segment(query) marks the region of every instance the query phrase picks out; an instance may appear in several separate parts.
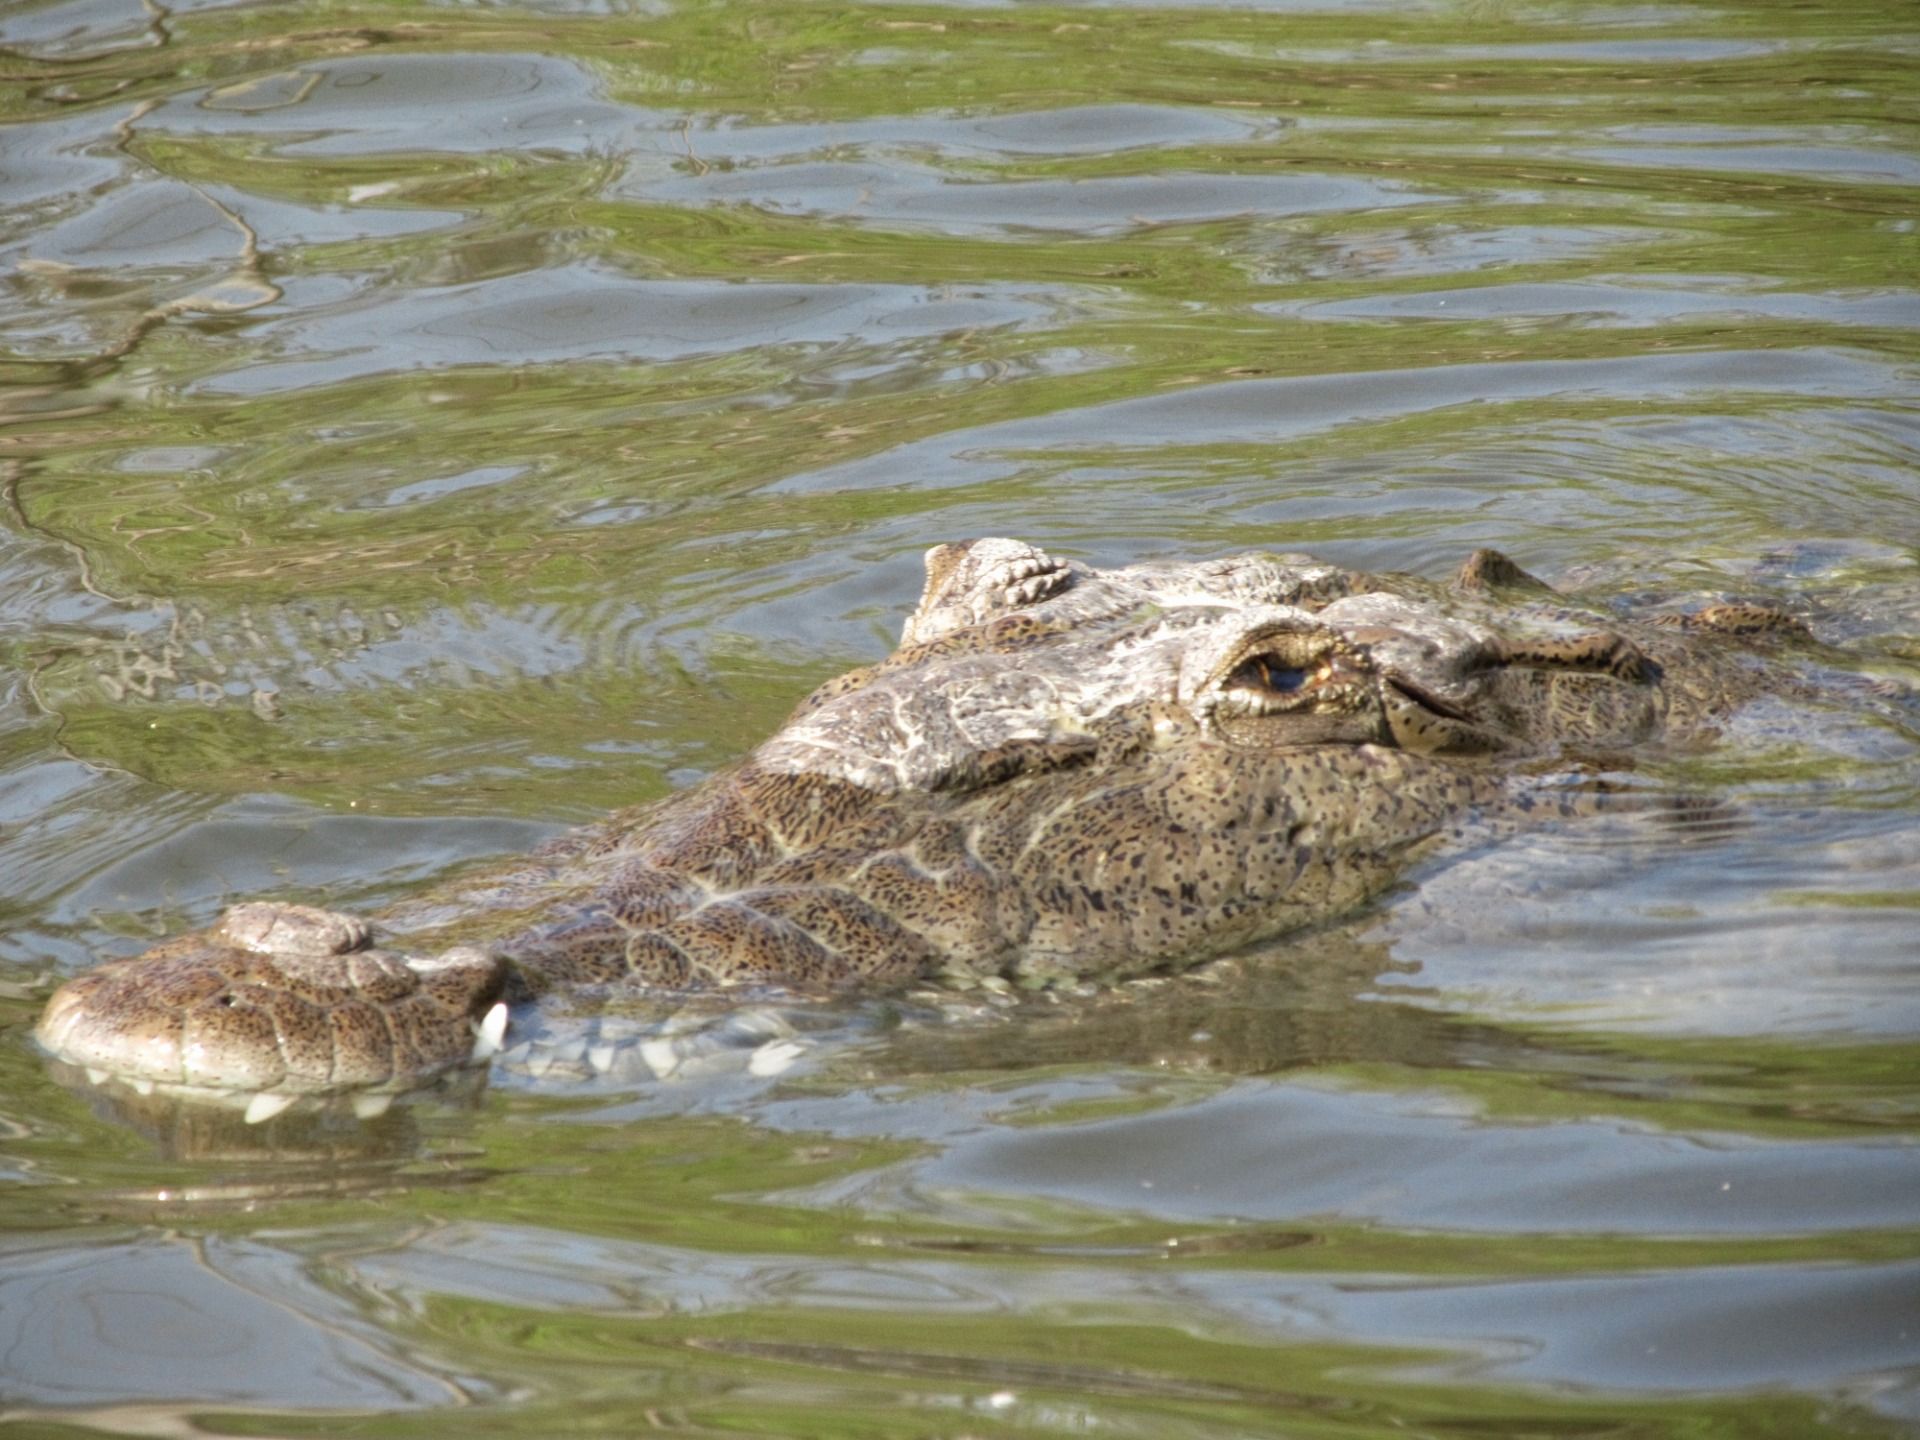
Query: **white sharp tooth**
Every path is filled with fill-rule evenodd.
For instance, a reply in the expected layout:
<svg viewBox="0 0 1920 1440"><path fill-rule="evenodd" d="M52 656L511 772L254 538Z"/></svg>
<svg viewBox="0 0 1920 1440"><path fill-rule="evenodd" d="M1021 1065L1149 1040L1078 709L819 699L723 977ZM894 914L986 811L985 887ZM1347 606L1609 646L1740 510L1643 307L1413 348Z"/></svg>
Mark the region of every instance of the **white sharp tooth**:
<svg viewBox="0 0 1920 1440"><path fill-rule="evenodd" d="M780 1040L762 1045L752 1053L748 1066L749 1073L758 1077L771 1077L784 1072L805 1052L805 1046L792 1040Z"/></svg>
<svg viewBox="0 0 1920 1440"><path fill-rule="evenodd" d="M128 1083L135 1093L141 1096L151 1096L154 1092L155 1086L153 1081L144 1079L129 1079Z"/></svg>
<svg viewBox="0 0 1920 1440"><path fill-rule="evenodd" d="M476 1041L471 1057L474 1062L486 1061L501 1050L508 1022L508 1008L504 1002L497 1002L474 1027Z"/></svg>
<svg viewBox="0 0 1920 1440"><path fill-rule="evenodd" d="M641 1042L638 1048L642 1058L657 1079L667 1079L680 1067L681 1057L676 1046L670 1040L655 1038Z"/></svg>
<svg viewBox="0 0 1920 1440"><path fill-rule="evenodd" d="M794 1026L779 1010L767 1007L758 1007L753 1009L737 1011L724 1023L724 1035L733 1044L743 1043L740 1037L759 1043L792 1037L795 1033Z"/></svg>
<svg viewBox="0 0 1920 1440"><path fill-rule="evenodd" d="M294 1103L295 1096L262 1092L254 1096L248 1105L244 1117L245 1123L252 1125L261 1123L278 1115Z"/></svg>
<svg viewBox="0 0 1920 1440"><path fill-rule="evenodd" d="M611 1070L616 1054L616 1047L611 1044L602 1044L590 1047L587 1052L587 1059L597 1072L605 1073Z"/></svg>
<svg viewBox="0 0 1920 1440"><path fill-rule="evenodd" d="M89 1083L97 1086L102 1084L108 1079L108 1072L103 1069L88 1067L86 1071L86 1076Z"/></svg>
<svg viewBox="0 0 1920 1440"><path fill-rule="evenodd" d="M356 1117L363 1120L376 1119L385 1114L390 1107L394 1098L391 1092L384 1093L367 1093L353 1096L352 1105Z"/></svg>

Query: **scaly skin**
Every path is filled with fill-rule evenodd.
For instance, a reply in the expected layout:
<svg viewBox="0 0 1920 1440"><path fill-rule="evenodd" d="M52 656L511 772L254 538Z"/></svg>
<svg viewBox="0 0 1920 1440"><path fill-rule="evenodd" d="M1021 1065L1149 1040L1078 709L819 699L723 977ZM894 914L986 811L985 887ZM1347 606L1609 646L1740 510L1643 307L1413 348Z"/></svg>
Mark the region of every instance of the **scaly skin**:
<svg viewBox="0 0 1920 1440"><path fill-rule="evenodd" d="M1632 626L1569 606L1495 551L1476 554L1451 586L1348 572L1296 555L1095 571L1009 539L930 550L927 588L891 658L825 684L747 761L690 791L546 846L528 860L387 911L371 923L295 905L239 905L213 926L80 976L53 996L37 1033L56 1056L143 1088L160 1086L277 1097L413 1087L498 1045L503 999L528 1000L555 987L630 986L670 992L767 985L800 992L994 974L1028 983L1174 967L1350 911L1391 883L1412 858L1479 812L1570 813L1579 802L1528 779L1544 768L1698 733L1769 683L1763 667L1696 632L1778 633L1794 622L1752 605Z"/></svg>

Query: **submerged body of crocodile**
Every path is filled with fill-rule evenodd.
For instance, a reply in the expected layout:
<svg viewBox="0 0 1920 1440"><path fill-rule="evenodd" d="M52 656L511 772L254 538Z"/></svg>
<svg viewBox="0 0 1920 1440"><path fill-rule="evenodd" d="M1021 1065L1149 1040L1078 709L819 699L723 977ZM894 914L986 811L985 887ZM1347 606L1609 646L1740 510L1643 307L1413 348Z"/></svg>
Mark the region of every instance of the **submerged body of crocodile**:
<svg viewBox="0 0 1920 1440"><path fill-rule="evenodd" d="M1764 669L1723 639L1781 618L1743 606L1634 626L1571 607L1494 552L1478 553L1450 586L1350 572L1294 555L1097 571L1010 540L983 540L929 551L927 589L892 657L823 686L746 762L688 792L548 845L526 861L361 920L274 902L235 906L215 925L78 977L52 998L37 1033L55 1055L133 1084L272 1096L408 1088L497 1046L510 1001L565 987L629 985L669 992L756 985L798 990L995 974L1026 983L1178 966L1350 910L1386 886L1421 849L1488 809L1554 813L1579 808L1578 790L1542 782L1544 772L1696 732L1765 686Z"/></svg>

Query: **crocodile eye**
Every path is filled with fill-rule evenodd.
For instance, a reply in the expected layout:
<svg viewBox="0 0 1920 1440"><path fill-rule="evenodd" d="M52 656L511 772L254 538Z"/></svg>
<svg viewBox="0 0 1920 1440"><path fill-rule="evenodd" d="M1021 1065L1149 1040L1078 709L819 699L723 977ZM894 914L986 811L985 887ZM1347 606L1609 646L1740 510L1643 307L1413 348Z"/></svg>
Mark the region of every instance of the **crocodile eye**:
<svg viewBox="0 0 1920 1440"><path fill-rule="evenodd" d="M1231 673L1226 684L1231 687L1262 690L1271 694L1293 694L1304 688L1309 683L1310 673L1304 668L1287 665L1270 656L1254 656L1244 662Z"/></svg>
<svg viewBox="0 0 1920 1440"><path fill-rule="evenodd" d="M1309 677L1306 669L1278 664L1271 660L1263 658L1259 663L1262 683L1271 691L1278 693L1292 693L1304 687L1308 682Z"/></svg>

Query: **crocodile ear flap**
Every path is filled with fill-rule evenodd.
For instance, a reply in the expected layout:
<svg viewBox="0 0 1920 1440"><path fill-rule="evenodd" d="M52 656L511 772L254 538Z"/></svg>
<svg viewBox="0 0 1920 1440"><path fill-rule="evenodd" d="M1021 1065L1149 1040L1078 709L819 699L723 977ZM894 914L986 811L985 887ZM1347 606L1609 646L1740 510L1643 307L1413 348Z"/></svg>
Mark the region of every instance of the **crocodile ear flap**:
<svg viewBox="0 0 1920 1440"><path fill-rule="evenodd" d="M1388 731L1397 747L1417 754L1456 757L1496 755L1511 748L1510 738L1465 716L1436 711L1397 691L1390 691L1387 697L1386 712Z"/></svg>
<svg viewBox="0 0 1920 1440"><path fill-rule="evenodd" d="M1604 674L1629 683L1646 683L1657 677L1658 667L1632 641L1613 631L1595 631L1567 637L1550 637L1500 641L1488 658L1493 664L1503 667L1592 674Z"/></svg>

